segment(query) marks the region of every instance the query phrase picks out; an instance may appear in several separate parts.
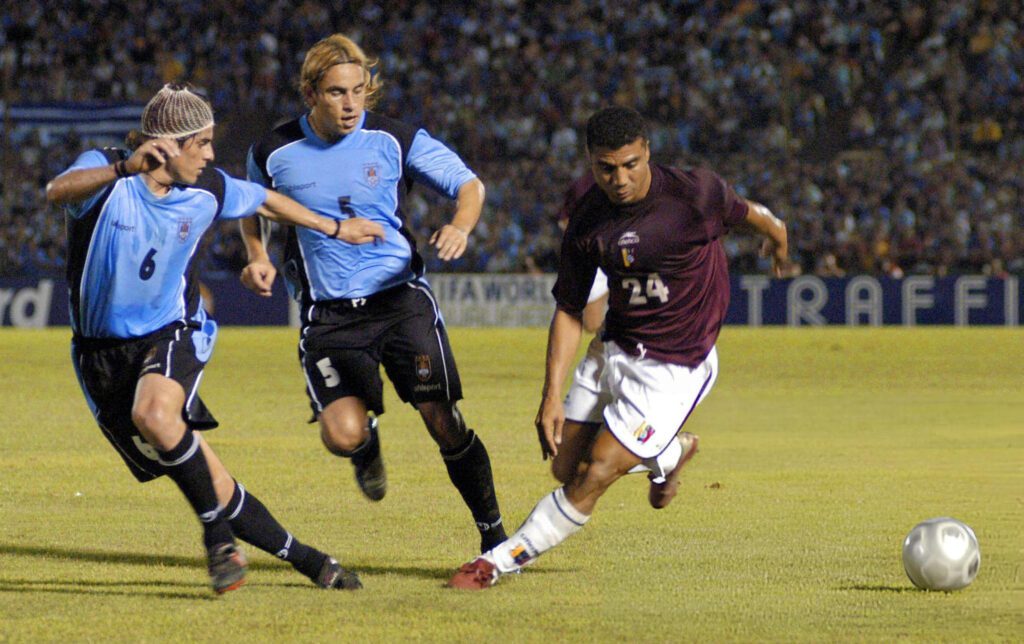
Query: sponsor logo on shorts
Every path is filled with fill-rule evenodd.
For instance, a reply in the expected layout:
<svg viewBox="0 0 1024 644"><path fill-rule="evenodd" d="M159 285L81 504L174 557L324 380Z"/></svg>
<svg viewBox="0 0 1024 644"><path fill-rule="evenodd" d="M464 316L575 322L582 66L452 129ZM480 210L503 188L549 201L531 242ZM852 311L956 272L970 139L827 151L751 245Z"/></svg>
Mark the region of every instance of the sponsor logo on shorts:
<svg viewBox="0 0 1024 644"><path fill-rule="evenodd" d="M429 355L422 354L415 357L415 366L416 374L420 381L425 382L429 381L432 375L431 360Z"/></svg>
<svg viewBox="0 0 1024 644"><path fill-rule="evenodd" d="M178 238L183 243L188 239L191 227L192 219L190 218L183 218L179 219Z"/></svg>
<svg viewBox="0 0 1024 644"><path fill-rule="evenodd" d="M524 545L520 544L513 548L510 553L516 565L521 566L527 563L532 558Z"/></svg>
<svg viewBox="0 0 1024 644"><path fill-rule="evenodd" d="M655 432L654 428L650 427L645 420L633 433L639 443L643 444L647 442Z"/></svg>
<svg viewBox="0 0 1024 644"><path fill-rule="evenodd" d="M380 175L379 165L375 163L370 164L364 164L363 167L364 179L371 188L375 188L379 185Z"/></svg>

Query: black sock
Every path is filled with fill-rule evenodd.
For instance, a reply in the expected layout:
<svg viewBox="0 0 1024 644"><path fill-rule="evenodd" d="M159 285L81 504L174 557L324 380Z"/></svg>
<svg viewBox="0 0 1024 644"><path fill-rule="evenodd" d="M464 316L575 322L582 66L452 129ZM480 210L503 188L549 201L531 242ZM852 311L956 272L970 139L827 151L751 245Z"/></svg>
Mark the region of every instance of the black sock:
<svg viewBox="0 0 1024 644"><path fill-rule="evenodd" d="M157 450L159 461L166 469L166 474L178 485L203 525L205 547L209 549L217 545L234 542L231 529L219 504L206 458L200 446L199 437L190 429L186 429L184 436L178 445L167 451Z"/></svg>
<svg viewBox="0 0 1024 644"><path fill-rule="evenodd" d="M450 478L469 508L481 534L481 551L489 550L507 539L493 483L493 478L488 454L484 444L473 431L469 429L467 441L457 449L441 451Z"/></svg>
<svg viewBox="0 0 1024 644"><path fill-rule="evenodd" d="M235 490L224 513L230 523L231 528L238 537L262 550L289 562L298 571L314 580L328 555L298 541L278 522L260 500L248 492L241 483L236 482Z"/></svg>

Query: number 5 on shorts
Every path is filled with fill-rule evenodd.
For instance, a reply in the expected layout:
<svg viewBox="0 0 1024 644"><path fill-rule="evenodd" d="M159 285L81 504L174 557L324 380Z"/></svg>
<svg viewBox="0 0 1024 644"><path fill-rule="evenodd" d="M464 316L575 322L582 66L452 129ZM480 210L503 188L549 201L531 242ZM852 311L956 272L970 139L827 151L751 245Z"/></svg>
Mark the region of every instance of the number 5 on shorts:
<svg viewBox="0 0 1024 644"><path fill-rule="evenodd" d="M324 378L324 382L326 387L336 387L340 382L340 376L336 369L331 365L330 358L324 358L315 363Z"/></svg>

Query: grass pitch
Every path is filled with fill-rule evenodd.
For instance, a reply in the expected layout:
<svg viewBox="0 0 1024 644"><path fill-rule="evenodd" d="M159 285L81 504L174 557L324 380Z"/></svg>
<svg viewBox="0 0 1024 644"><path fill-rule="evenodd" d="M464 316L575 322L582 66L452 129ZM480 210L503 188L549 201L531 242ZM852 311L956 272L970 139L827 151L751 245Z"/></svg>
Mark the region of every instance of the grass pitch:
<svg viewBox="0 0 1024 644"><path fill-rule="evenodd" d="M688 467L680 497L663 512L647 507L645 477L626 478L611 489L586 528L524 573L480 594L447 590L442 583L478 546L475 529L418 417L389 391L381 435L391 484L386 500L374 505L359 496L348 464L325 453L309 417L291 329L223 329L201 393L223 426L207 436L229 468L299 538L330 552L361 574L366 589L355 593L321 591L275 558L248 548L252 564L247 587L216 599L208 589L197 522L169 480L138 486L94 425L69 364L66 330L0 332L0 641L408 641L1019 641L1024 638L1024 345L1019 329L725 329L719 342L721 373L715 389L687 426L701 435L701 452ZM542 380L545 330L457 329L451 333L468 397L461 409L487 443L507 524L513 529L554 483L541 460L532 424ZM982 546L982 569L972 587L950 594L918 592L905 577L900 559L901 538L921 519L951 515L972 525Z"/></svg>

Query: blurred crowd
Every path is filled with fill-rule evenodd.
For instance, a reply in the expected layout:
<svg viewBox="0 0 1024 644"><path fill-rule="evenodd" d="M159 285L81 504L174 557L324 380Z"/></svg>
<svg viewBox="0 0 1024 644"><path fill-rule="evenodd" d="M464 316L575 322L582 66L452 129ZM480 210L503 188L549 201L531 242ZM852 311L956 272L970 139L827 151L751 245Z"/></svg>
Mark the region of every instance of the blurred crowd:
<svg viewBox="0 0 1024 644"><path fill-rule="evenodd" d="M333 31L347 33L378 59L384 86L380 111L424 127L463 156L487 186L487 205L466 257L448 266L426 252L430 271L547 272L556 267L560 234L555 217L566 183L587 170L582 128L592 111L611 102L636 107L650 120L654 161L681 166L708 165L732 183L740 194L763 203L788 222L795 273L900 275L912 273L1024 274L1024 6L1019 0L743 0L727 3L708 0L525 2L506 0L434 3L423 0L328 2L284 0L188 0L160 5L141 0L73 1L52 12L44 3L12 3L0 19L0 88L5 104L94 101L141 104L165 82L187 79L211 97L218 116L217 162L241 176L248 144L280 119L302 113L296 80L305 50ZM63 220L43 199L44 184L94 141L74 134L64 137L12 136L5 122L0 203L0 276L42 274L62 271ZM452 214L452 204L419 187L409 204L409 225L422 241ZM233 224L208 239L205 270L233 272L245 262ZM732 234L724 242L735 269L752 272L766 269L751 239Z"/></svg>

